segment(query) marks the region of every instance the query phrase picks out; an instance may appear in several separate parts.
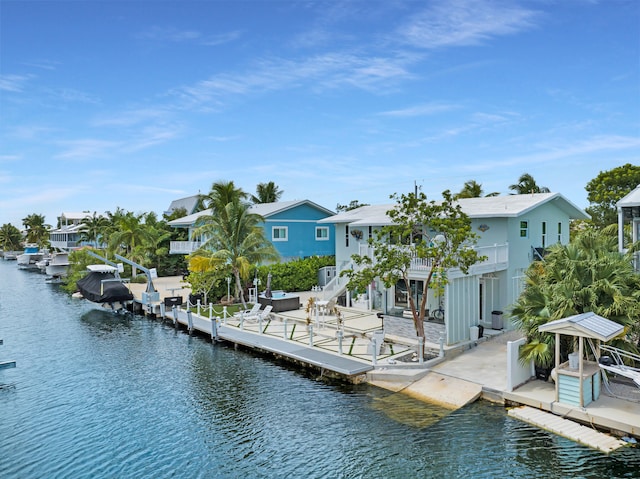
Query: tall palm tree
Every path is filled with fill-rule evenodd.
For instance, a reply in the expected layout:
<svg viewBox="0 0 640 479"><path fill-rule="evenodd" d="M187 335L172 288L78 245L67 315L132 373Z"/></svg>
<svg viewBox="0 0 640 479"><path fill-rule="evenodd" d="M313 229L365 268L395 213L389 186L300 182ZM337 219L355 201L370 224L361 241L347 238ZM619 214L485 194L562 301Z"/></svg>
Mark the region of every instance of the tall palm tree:
<svg viewBox="0 0 640 479"><path fill-rule="evenodd" d="M465 182L463 187L460 192L454 195L454 199L469 198L489 197L498 196L499 194L498 192L494 192L484 195L484 191L481 184L474 180L470 180Z"/></svg>
<svg viewBox="0 0 640 479"><path fill-rule="evenodd" d="M144 261L144 248L142 247L149 238L149 232L141 221L143 215L138 215L128 212L117 221L116 229L111 235L109 239L109 249L113 252L121 254L131 260L139 263ZM132 276L136 277L136 268L132 268Z"/></svg>
<svg viewBox="0 0 640 479"><path fill-rule="evenodd" d="M41 246L47 245L49 241L49 231L52 227L45 223L45 219L44 215L36 214L31 214L21 220L26 230L26 241L30 243L36 243Z"/></svg>
<svg viewBox="0 0 640 479"><path fill-rule="evenodd" d="M269 203L277 202L280 198L284 192L272 181L267 182L269 183L259 183L256 188L256 195L251 195L251 200L254 204Z"/></svg>
<svg viewBox="0 0 640 479"><path fill-rule="evenodd" d="M246 303L243 291L242 280L247 280L251 269L254 265L269 261L275 261L279 259L279 255L271 243L265 237L263 228L259 225L264 221L261 216L249 212L249 206L239 201L228 203L214 215L209 216L207 223L201 226L196 230L196 234L201 235L208 238L199 250L192 254L190 261L190 267L202 271L208 268L213 269L229 267L235 279L235 295L241 299L242 304L246 309Z"/></svg>
<svg viewBox="0 0 640 479"><path fill-rule="evenodd" d="M212 209L214 213L223 209L228 203L237 202L241 202L247 199L248 194L240 188L236 187L233 181L221 181L213 183L213 184L210 192L202 197L202 201L205 207Z"/></svg>
<svg viewBox="0 0 640 479"><path fill-rule="evenodd" d="M527 173L523 173L518 179L518 183L509 186L509 189L515 192L514 194L546 193L550 192L549 188L539 186L536 182L532 175Z"/></svg>
<svg viewBox="0 0 640 479"><path fill-rule="evenodd" d="M19 249L22 241L22 235L19 229L12 224L7 223L0 226L0 248L4 251L14 251Z"/></svg>
<svg viewBox="0 0 640 479"><path fill-rule="evenodd" d="M102 243L104 238L106 237L106 230L109 225L109 221L105 216L97 214L94 210L93 215L82 220L83 227L80 236L81 240L93 245L93 246L97 248L99 243Z"/></svg>
<svg viewBox="0 0 640 479"><path fill-rule="evenodd" d="M636 243L625 255L617 252L617 241L615 237L587 229L567 245L556 244L550 248L544 262L534 262L527 271L526 286L513 308L514 323L526 334L528 342L521 348L521 359L526 360L533 359L542 366L551 365L554 351L554 335L537 331L539 326L553 320L590 311L626 326L626 336L617 340L616 346L635 352L640 332L640 301L637 293L640 288L640 276L633 271L632 254L640 248ZM564 343L561 347L563 356L567 355L571 346Z"/></svg>

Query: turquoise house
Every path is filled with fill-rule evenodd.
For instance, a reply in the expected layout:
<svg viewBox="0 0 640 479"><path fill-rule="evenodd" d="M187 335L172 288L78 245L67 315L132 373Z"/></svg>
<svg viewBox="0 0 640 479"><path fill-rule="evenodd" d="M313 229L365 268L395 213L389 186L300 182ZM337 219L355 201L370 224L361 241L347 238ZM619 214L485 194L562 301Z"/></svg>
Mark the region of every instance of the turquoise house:
<svg viewBox="0 0 640 479"><path fill-rule="evenodd" d="M270 240L280 254L282 262L314 256L330 256L335 254L335 227L331 224L319 223L324 219L332 216L336 213L308 200L293 200L259 204L255 204L250 207L250 212L260 215L264 220L263 226L266 238ZM195 232L198 226L198 219L202 216L210 215L212 210L204 210L169 222L170 226L178 228L187 228L189 232L189 241L172 241L170 247L170 254L189 254L198 249L205 239L197 236Z"/></svg>

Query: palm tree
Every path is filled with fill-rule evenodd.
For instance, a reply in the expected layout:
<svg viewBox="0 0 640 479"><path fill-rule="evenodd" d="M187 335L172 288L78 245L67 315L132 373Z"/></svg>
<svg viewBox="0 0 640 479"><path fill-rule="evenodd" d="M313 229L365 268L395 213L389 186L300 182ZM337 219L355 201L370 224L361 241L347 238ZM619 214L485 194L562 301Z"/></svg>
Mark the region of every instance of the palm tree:
<svg viewBox="0 0 640 479"><path fill-rule="evenodd" d="M256 188L256 195L251 195L251 200L254 204L269 203L277 202L280 198L284 192L272 181L266 183L259 183Z"/></svg>
<svg viewBox="0 0 640 479"><path fill-rule="evenodd" d="M203 204L214 212L221 210L229 203L234 202L240 202L246 200L248 194L241 189L236 187L233 181L221 181L213 183L213 184L210 192L202 197Z"/></svg>
<svg viewBox="0 0 640 479"><path fill-rule="evenodd" d="M548 187L542 187L538 186L535 180L531 175L527 173L523 173L518 179L518 183L509 186L509 189L514 191L513 195L514 194L547 193L551 192Z"/></svg>
<svg viewBox="0 0 640 479"><path fill-rule="evenodd" d="M640 302L637 293L640 288L640 277L633 269L632 254L640 248L637 242L625 255L617 252L617 241L615 237L591 230L585 230L568 245L556 244L550 248L544 262L533 262L526 274L526 286L513 308L514 323L527 335L527 344L521 348L521 359L526 361L532 359L542 366L552 365L554 350L554 335L537 331L539 326L550 321L590 311L626 326L626 335L616 340L616 346L637 353L636 343L640 332ZM570 352L571 344L561 344L563 358Z"/></svg>
<svg viewBox="0 0 640 479"><path fill-rule="evenodd" d="M0 226L0 248L4 251L14 251L19 249L22 241L22 235L19 229L12 224L7 223Z"/></svg>
<svg viewBox="0 0 640 479"><path fill-rule="evenodd" d="M143 215L138 215L128 212L117 221L116 229L111 235L109 239L109 249L114 252L122 255L133 261L138 262L144 261L144 243L149 240L149 231L141 221ZM136 277L136 268L132 267L132 276Z"/></svg>
<svg viewBox="0 0 640 479"><path fill-rule="evenodd" d="M26 241L30 243L36 243L41 246L47 245L49 241L49 230L51 229L50 225L46 224L44 215L36 214L31 214L22 219L23 224L26 229Z"/></svg>
<svg viewBox="0 0 640 479"><path fill-rule="evenodd" d="M494 192L484 195L484 191L481 184L474 180L470 180L465 182L463 187L460 192L454 195L454 199L469 198L489 197L498 196L499 194L498 192Z"/></svg>
<svg viewBox="0 0 640 479"><path fill-rule="evenodd" d="M101 244L106 236L106 230L109 225L109 221L105 216L99 215L94 211L93 215L82 220L83 229L80 235L81 240L93 245L97 249L99 241Z"/></svg>
<svg viewBox="0 0 640 479"><path fill-rule="evenodd" d="M239 201L233 201L228 203L214 215L208 217L206 223L199 227L195 233L208 238L199 250L192 254L190 261L190 269L202 271L229 267L235 279L235 295L241 299L242 304L246 309L246 303L243 292L242 281L248 279L251 268L255 265L267 261L275 261L279 259L279 255L277 251L264 235L264 231L260 224L264 221L261 216L249 212L249 206Z"/></svg>

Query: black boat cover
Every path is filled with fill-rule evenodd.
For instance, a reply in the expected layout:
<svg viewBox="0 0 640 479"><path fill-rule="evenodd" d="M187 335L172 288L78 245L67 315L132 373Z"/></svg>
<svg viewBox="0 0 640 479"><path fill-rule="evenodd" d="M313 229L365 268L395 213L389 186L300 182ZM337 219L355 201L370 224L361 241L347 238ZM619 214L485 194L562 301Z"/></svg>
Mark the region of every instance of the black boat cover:
<svg viewBox="0 0 640 479"><path fill-rule="evenodd" d="M110 273L94 272L90 272L85 276L77 281L76 285L84 298L90 301L98 303L107 303L127 301L133 300L133 295L125 285L118 280L114 280L114 275Z"/></svg>

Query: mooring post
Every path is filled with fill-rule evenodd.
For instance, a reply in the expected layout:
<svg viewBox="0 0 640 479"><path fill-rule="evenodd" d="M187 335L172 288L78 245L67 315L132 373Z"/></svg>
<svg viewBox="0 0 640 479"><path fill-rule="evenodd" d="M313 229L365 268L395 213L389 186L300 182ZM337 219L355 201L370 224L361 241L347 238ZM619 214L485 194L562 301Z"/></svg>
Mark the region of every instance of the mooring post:
<svg viewBox="0 0 640 479"><path fill-rule="evenodd" d="M197 301L197 314L199 317L201 310L201 301L199 298Z"/></svg>
<svg viewBox="0 0 640 479"><path fill-rule="evenodd" d="M424 339L423 337L419 337L418 340L419 351L418 352L419 363L422 364L423 364L424 360L423 354L424 344Z"/></svg>
<svg viewBox="0 0 640 479"><path fill-rule="evenodd" d="M164 322L165 319L166 309L166 308L164 303L160 303L160 316Z"/></svg>
<svg viewBox="0 0 640 479"><path fill-rule="evenodd" d="M313 325L310 324L309 327L309 346L312 347L313 347Z"/></svg>
<svg viewBox="0 0 640 479"><path fill-rule="evenodd" d="M178 316L177 310L177 306L175 305L172 306L173 318L173 323L175 327L177 324L177 314Z"/></svg>
<svg viewBox="0 0 640 479"><path fill-rule="evenodd" d="M259 313L258 318L259 334L263 334L262 327L262 319L263 321L262 314L261 316Z"/></svg>
<svg viewBox="0 0 640 479"><path fill-rule="evenodd" d="M439 352L439 357L442 358L444 357L444 338L445 337L441 336L439 338L439 347L440 345Z"/></svg>
<svg viewBox="0 0 640 479"><path fill-rule="evenodd" d="M212 319L213 317L213 303L209 303L209 318Z"/></svg>
<svg viewBox="0 0 640 479"><path fill-rule="evenodd" d="M338 349L339 355L342 355L343 353L343 332L342 330L338 330L337 332L338 344Z"/></svg>
<svg viewBox="0 0 640 479"><path fill-rule="evenodd" d="M286 340L287 340L287 318L284 318L283 323L284 327L283 334L283 339Z"/></svg>
<svg viewBox="0 0 640 479"><path fill-rule="evenodd" d="M218 338L217 325L218 318L216 316L215 318L211 318L211 337L212 341L217 341Z"/></svg>
<svg viewBox="0 0 640 479"><path fill-rule="evenodd" d="M372 354L372 363L374 366L377 365L377 341L375 337L375 336L371 338Z"/></svg>
<svg viewBox="0 0 640 479"><path fill-rule="evenodd" d="M187 311L187 315L188 329L189 333L191 333L193 329L193 322L192 317L192 313L189 309L189 311Z"/></svg>
<svg viewBox="0 0 640 479"><path fill-rule="evenodd" d="M223 323L226 327L227 321L228 312L227 310L227 306L223 306Z"/></svg>

